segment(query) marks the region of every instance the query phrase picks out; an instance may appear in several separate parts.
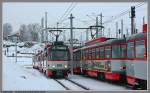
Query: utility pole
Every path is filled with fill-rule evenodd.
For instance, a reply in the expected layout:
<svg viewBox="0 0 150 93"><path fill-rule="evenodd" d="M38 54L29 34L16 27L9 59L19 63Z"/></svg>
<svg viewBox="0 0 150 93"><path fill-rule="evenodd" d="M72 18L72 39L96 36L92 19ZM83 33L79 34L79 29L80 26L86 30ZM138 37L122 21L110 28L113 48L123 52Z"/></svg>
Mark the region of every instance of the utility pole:
<svg viewBox="0 0 150 93"><path fill-rule="evenodd" d="M129 36L128 27L126 30L126 36L128 37Z"/></svg>
<svg viewBox="0 0 150 93"><path fill-rule="evenodd" d="M47 28L47 12L45 12L45 28L46 30ZM48 35L47 29L46 32L45 35L46 33L45 37L46 35L46 42L48 42Z"/></svg>
<svg viewBox="0 0 150 93"><path fill-rule="evenodd" d="M96 17L96 38L98 38L98 17Z"/></svg>
<svg viewBox="0 0 150 93"><path fill-rule="evenodd" d="M41 23L41 42L45 41L43 39L44 36L43 35L43 30L42 30L44 27L44 18L42 16Z"/></svg>
<svg viewBox="0 0 150 93"><path fill-rule="evenodd" d="M135 17L135 6L132 6L131 9L131 35L135 34L134 19Z"/></svg>
<svg viewBox="0 0 150 93"><path fill-rule="evenodd" d="M143 26L145 23L145 17L143 17Z"/></svg>
<svg viewBox="0 0 150 93"><path fill-rule="evenodd" d="M63 30L63 41L66 42L65 30L64 32Z"/></svg>
<svg viewBox="0 0 150 93"><path fill-rule="evenodd" d="M17 64L17 42L18 38L16 34L16 38L15 47L16 57L15 61Z"/></svg>
<svg viewBox="0 0 150 93"><path fill-rule="evenodd" d="M109 31L108 34L109 39L110 37L110 27L108 30Z"/></svg>
<svg viewBox="0 0 150 93"><path fill-rule="evenodd" d="M123 18L121 21L121 38L123 38Z"/></svg>
<svg viewBox="0 0 150 93"><path fill-rule="evenodd" d="M81 31L80 38L80 42L82 42L82 33Z"/></svg>
<svg viewBox="0 0 150 93"><path fill-rule="evenodd" d="M57 30L56 38L56 43L58 40L59 34L57 33L59 33ZM59 23L57 21L57 29L58 31L58 25Z"/></svg>
<svg viewBox="0 0 150 93"><path fill-rule="evenodd" d="M100 17L100 27L101 25L100 31L100 35L98 36L102 37L102 25L103 25L102 21L102 17L103 17L101 12Z"/></svg>
<svg viewBox="0 0 150 93"><path fill-rule="evenodd" d="M86 41L88 41L88 29L86 29Z"/></svg>
<svg viewBox="0 0 150 93"><path fill-rule="evenodd" d="M118 22L116 22L116 38L118 38Z"/></svg>
<svg viewBox="0 0 150 93"><path fill-rule="evenodd" d="M70 46L71 44L70 49L70 53L71 61L70 59L71 63L70 61L71 65L71 73L73 76L73 18L74 18L72 14L71 13L69 18L70 20Z"/></svg>
<svg viewBox="0 0 150 93"><path fill-rule="evenodd" d="M17 32L14 36L16 37L16 41L15 46L16 44L15 48L16 56L15 62L17 63L17 48L18 38L19 34Z"/></svg>

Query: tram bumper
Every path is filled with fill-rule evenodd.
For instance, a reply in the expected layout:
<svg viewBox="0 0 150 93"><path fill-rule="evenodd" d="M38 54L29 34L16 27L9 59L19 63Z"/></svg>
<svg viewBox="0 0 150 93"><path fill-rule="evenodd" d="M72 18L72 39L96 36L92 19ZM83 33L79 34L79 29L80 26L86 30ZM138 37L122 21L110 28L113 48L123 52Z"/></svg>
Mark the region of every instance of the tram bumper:
<svg viewBox="0 0 150 93"><path fill-rule="evenodd" d="M67 76L69 71L69 69L53 69L51 70L53 75L53 76L64 77L62 76Z"/></svg>

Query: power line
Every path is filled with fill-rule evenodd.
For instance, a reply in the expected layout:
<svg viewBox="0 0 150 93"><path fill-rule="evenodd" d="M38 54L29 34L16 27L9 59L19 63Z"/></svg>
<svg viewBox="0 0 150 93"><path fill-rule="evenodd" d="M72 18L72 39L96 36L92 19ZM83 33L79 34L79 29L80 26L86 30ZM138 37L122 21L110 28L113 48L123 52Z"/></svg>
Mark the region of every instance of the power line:
<svg viewBox="0 0 150 93"><path fill-rule="evenodd" d="M61 20L59 22L60 24L66 20L66 16L67 18L68 16L75 7L77 5L76 1L75 4L73 1L72 3L68 8L64 14L61 18Z"/></svg>
<svg viewBox="0 0 150 93"><path fill-rule="evenodd" d="M71 4L64 13L60 18L60 22L66 14L72 6L73 5L73 1Z"/></svg>
<svg viewBox="0 0 150 93"><path fill-rule="evenodd" d="M104 24L109 23L118 18L130 12L130 9L127 10L115 16L109 20L108 20L103 23L106 23ZM140 3L136 5L135 4L135 8L138 8L144 5L146 3L141 2L143 3Z"/></svg>

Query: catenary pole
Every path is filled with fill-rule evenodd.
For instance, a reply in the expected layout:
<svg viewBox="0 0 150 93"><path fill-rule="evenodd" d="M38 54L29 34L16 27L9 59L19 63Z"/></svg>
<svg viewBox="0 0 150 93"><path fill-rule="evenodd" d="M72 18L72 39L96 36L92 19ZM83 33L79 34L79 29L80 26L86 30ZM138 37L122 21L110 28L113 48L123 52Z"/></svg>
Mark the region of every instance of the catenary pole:
<svg viewBox="0 0 150 93"><path fill-rule="evenodd" d="M69 18L70 20L70 53L71 61L70 59L71 67L71 73L73 76L73 18L74 18L72 14L71 13Z"/></svg>

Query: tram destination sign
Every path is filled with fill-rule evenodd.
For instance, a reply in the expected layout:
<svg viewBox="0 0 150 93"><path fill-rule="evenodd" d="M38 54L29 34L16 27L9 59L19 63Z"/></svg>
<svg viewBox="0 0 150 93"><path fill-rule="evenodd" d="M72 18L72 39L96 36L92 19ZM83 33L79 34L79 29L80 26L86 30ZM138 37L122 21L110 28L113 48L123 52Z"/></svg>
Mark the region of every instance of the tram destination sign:
<svg viewBox="0 0 150 93"><path fill-rule="evenodd" d="M56 50L54 49L58 50L56 49L60 50L64 50L68 49L64 46L54 46L52 49Z"/></svg>

